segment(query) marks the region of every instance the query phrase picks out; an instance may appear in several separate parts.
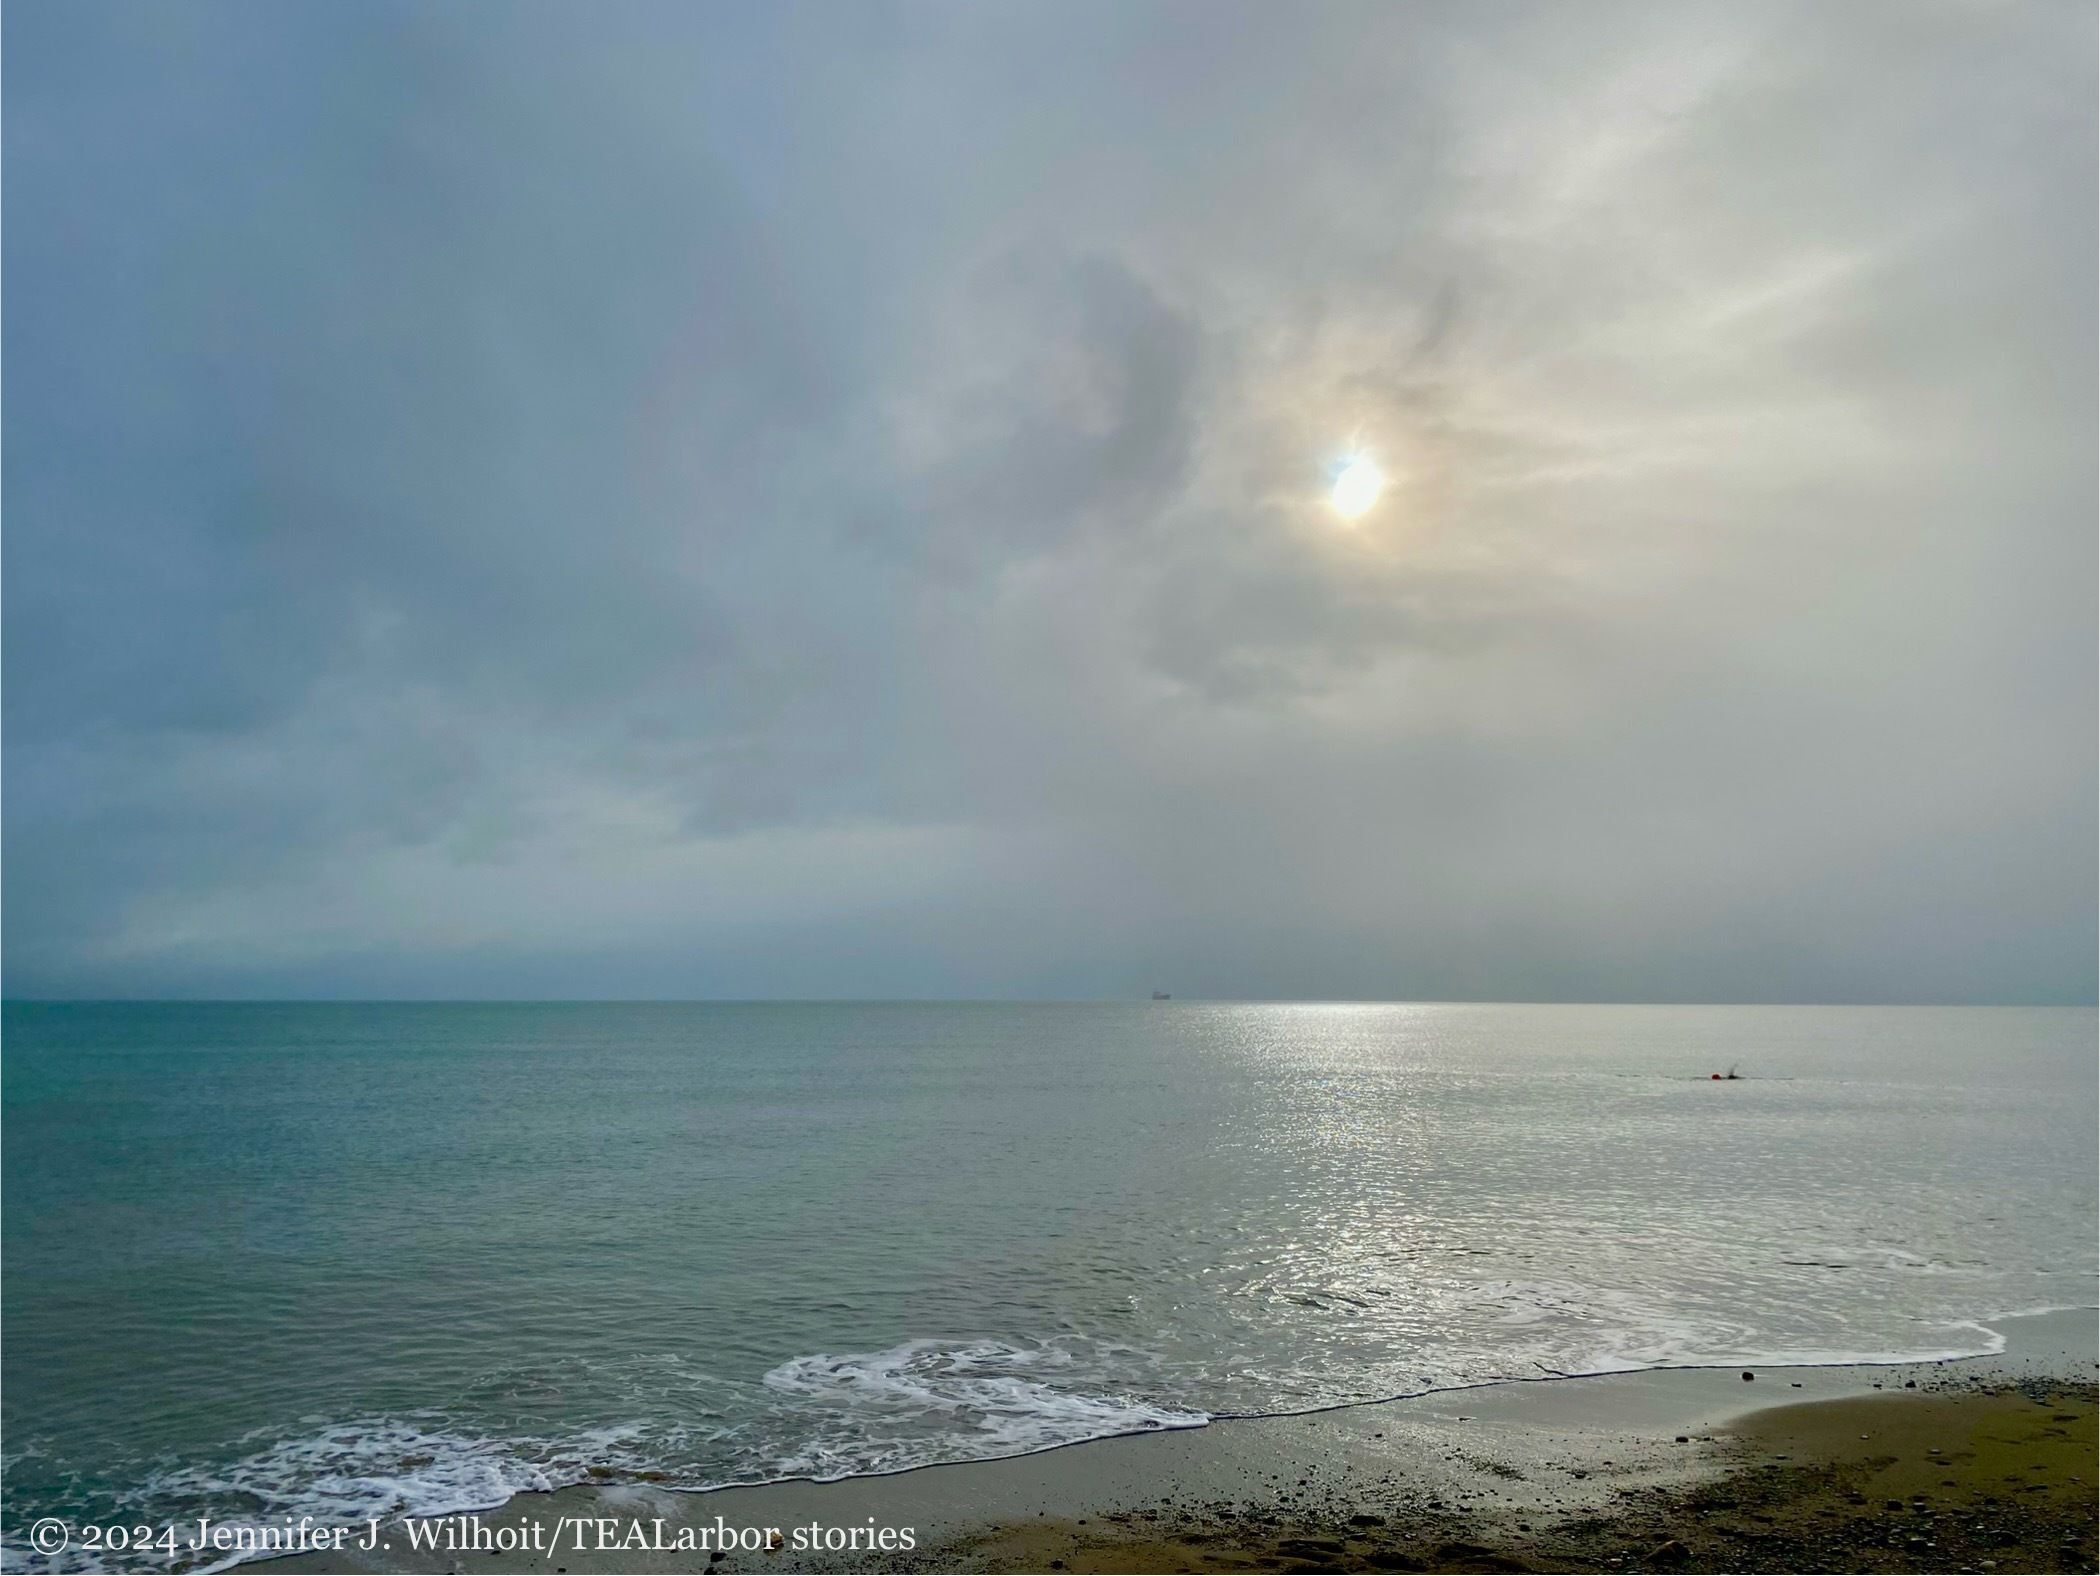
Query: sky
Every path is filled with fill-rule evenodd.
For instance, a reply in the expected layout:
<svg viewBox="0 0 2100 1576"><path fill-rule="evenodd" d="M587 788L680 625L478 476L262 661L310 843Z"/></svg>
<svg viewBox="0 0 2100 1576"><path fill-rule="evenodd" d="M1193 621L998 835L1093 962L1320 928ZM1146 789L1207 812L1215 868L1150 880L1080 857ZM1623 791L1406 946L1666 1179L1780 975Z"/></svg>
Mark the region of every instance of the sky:
<svg viewBox="0 0 2100 1576"><path fill-rule="evenodd" d="M1693 1001L2092 1001L2096 985L2095 12L2081 3L1231 4L299 4L11 0L4 32L4 986L11 997L1233 997ZM1374 509L1344 520L1328 491L1357 454L1389 478Z"/></svg>

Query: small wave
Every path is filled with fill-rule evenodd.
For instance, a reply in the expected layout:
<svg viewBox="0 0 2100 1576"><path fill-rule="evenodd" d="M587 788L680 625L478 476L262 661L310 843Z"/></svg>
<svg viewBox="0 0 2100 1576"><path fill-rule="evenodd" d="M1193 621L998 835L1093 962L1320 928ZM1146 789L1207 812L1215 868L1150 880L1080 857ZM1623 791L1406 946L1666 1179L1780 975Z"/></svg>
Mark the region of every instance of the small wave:
<svg viewBox="0 0 2100 1576"><path fill-rule="evenodd" d="M212 1505L211 1522L229 1533L279 1531L290 1521L307 1515L323 1526L343 1527L494 1509L520 1492L552 1490L612 1471L646 1470L648 1459L638 1447L637 1431L615 1428L586 1431L561 1441L489 1438L400 1418L371 1417L330 1424L222 1463L165 1467L147 1474L121 1506L125 1518L173 1528L179 1551L173 1560L160 1548L126 1551L109 1570L224 1570L266 1553L229 1553L208 1564L188 1565L185 1546L198 1527L194 1506ZM0 1571L29 1572L55 1568L10 1533L0 1544ZM67 1552L63 1569L82 1570L78 1551Z"/></svg>
<svg viewBox="0 0 2100 1576"><path fill-rule="evenodd" d="M802 1356L781 1364L764 1375L765 1385L831 1413L838 1434L786 1463L786 1475L827 1479L868 1472L894 1471L955 1458L959 1449L972 1458L1023 1454L1115 1434L1204 1426L1211 1415L1120 1395L1089 1394L1059 1388L1038 1375L1071 1365L1072 1355L1050 1346L1020 1346L990 1339L951 1345L922 1339L868 1354Z"/></svg>
<svg viewBox="0 0 2100 1576"><path fill-rule="evenodd" d="M2083 1303L2022 1308L1925 1327L1940 1338L1881 1350L1737 1347L1716 1329L1685 1328L1674 1339L1619 1348L1600 1342L1559 1367L1533 1360L1530 1370L1473 1379L1423 1372L1409 1388L1295 1407L1207 1412L1172 1406L1103 1384L1103 1352L1073 1352L1051 1343L917 1340L869 1353L796 1356L765 1373L762 1385L786 1405L798 1443L750 1440L721 1462L722 1474L697 1480L671 1463L691 1441L657 1421L583 1430L557 1438L484 1436L433 1413L333 1421L220 1463L167 1466L148 1474L122 1500L126 1518L193 1529L197 1505L211 1505L214 1524L267 1529L304 1514L334 1527L490 1510L518 1495L590 1481L643 1480L693 1491L791 1479L827 1481L1029 1454L1116 1435L1201 1427L1217 1419L1310 1415L1415 1396L1646 1370L1895 1366L2002 1354L2008 1345L2000 1320L2091 1307ZM1504 1314L1520 1324L1557 1288L1503 1282L1489 1289L1514 1303ZM53 1568L12 1533L0 1537L0 1572L35 1572ZM115 1570L183 1569L152 1551L137 1551ZM256 1556L248 1553L189 1570L221 1571ZM10 1451L9 1465L38 1453L33 1445ZM735 1429L710 1437L725 1446ZM1086 1375L1069 1388L1058 1379Z"/></svg>
<svg viewBox="0 0 2100 1576"><path fill-rule="evenodd" d="M927 1339L865 1354L803 1356L779 1365L764 1376L764 1387L793 1404L802 1425L797 1446L760 1448L716 1478L685 1482L666 1464L664 1427L641 1423L583 1431L560 1438L489 1437L427 1417L374 1416L327 1423L219 1463L165 1466L149 1473L122 1499L125 1518L175 1527L179 1544L196 1530L197 1505L210 1505L216 1526L269 1531L303 1515L340 1527L495 1509L519 1493L549 1491L585 1481L642 1479L694 1490L795 1478L826 1480L1023 1454L1120 1434L1203 1426L1210 1415L1125 1396L1060 1388L1048 1376L1076 1366L1075 1355L1056 1346L980 1341L946 1344ZM221 1570L266 1554L238 1553L198 1567L152 1548L127 1552L115 1570ZM11 1533L0 1540L0 1571L38 1572L49 1565Z"/></svg>

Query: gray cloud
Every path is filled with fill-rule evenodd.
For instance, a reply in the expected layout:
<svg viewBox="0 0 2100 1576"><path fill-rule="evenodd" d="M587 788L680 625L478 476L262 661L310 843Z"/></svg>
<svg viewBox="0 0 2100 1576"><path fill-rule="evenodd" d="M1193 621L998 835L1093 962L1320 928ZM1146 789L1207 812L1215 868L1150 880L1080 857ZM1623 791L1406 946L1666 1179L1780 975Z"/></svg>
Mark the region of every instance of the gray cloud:
<svg viewBox="0 0 2100 1576"><path fill-rule="evenodd" d="M2091 999L2095 986L2095 81L2087 11L1907 2L1842 6L519 7L15 4L6 16L6 941L9 991L28 994L1235 994L1722 999ZM1349 527L1323 506L1328 469L1358 443L1394 476L1381 508Z"/></svg>

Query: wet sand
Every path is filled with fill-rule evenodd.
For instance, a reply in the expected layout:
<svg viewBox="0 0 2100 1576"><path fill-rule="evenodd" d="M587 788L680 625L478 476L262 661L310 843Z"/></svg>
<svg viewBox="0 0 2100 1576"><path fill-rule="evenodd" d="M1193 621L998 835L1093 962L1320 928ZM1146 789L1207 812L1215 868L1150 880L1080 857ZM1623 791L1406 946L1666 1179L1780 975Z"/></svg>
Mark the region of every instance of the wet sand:
<svg viewBox="0 0 2100 1576"><path fill-rule="evenodd" d="M577 1549L572 1529L544 1553L409 1548L282 1560L254 1569L581 1572L810 1570L1129 1571L2095 1570L2095 1316L2088 1310L2003 1321L2004 1356L1924 1364L1752 1370L1677 1370L1499 1385L1297 1416L1224 1421L1203 1429L1092 1442L1032 1456L826 1484L784 1483L693 1494L644 1483L590 1485L519 1498L479 1518L448 1518L454 1527L543 1537L566 1516L614 1526L624 1546ZM786 1541L810 1522L827 1529L911 1528L910 1551L813 1552ZM779 1551L714 1554L674 1545L718 1527L783 1529ZM634 1547L634 1530L671 1547Z"/></svg>

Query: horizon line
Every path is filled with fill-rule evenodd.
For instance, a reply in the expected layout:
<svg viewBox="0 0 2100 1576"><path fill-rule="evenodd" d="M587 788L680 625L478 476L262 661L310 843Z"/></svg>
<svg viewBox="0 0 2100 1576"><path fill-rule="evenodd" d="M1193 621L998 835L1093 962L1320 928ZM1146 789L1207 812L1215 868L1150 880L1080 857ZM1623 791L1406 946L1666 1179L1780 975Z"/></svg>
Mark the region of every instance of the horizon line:
<svg viewBox="0 0 2100 1576"><path fill-rule="evenodd" d="M1466 997L1177 996L1118 996L601 996L0 996L0 1006L641 1006L789 1006L812 1005L907 1006L1015 1006L1200 1005L1349 1006L1729 1007L1957 1009L1961 1008L2093 1010L2100 1007L2097 999L1868 1000L1746 1000Z"/></svg>

